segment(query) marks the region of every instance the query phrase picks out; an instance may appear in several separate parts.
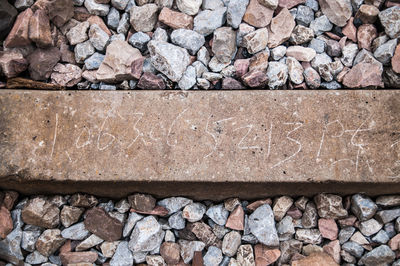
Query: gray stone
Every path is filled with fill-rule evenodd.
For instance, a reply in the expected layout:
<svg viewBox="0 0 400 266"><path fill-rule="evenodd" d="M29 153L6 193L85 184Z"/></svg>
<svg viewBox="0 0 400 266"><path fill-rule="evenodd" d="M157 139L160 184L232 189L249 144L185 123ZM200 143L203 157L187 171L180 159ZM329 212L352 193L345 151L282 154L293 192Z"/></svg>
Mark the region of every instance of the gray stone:
<svg viewBox="0 0 400 266"><path fill-rule="evenodd" d="M383 64L385 65L389 65L394 54L397 44L397 39L393 39L385 43L377 48L374 53L374 57ZM400 12L399 14L399 20L400 18Z"/></svg>
<svg viewBox="0 0 400 266"><path fill-rule="evenodd" d="M342 88L342 85L336 81L331 81L329 82L322 82L321 84L321 88L330 90L334 90Z"/></svg>
<svg viewBox="0 0 400 266"><path fill-rule="evenodd" d="M359 228L362 234L366 236L370 236L378 232L383 226L383 225L374 219L370 219L360 223L360 228Z"/></svg>
<svg viewBox="0 0 400 266"><path fill-rule="evenodd" d="M128 4L129 0L111 0L111 2L112 6L120 10L124 10Z"/></svg>
<svg viewBox="0 0 400 266"><path fill-rule="evenodd" d="M356 56L358 52L358 45L353 43L351 43L342 48L342 55L341 59L340 59L343 64L344 65L348 67L352 67L354 59Z"/></svg>
<svg viewBox="0 0 400 266"><path fill-rule="evenodd" d="M299 5L297 8L297 12L295 18L296 22L300 25L307 26L314 20L314 13L312 9L312 8L309 7L304 5Z"/></svg>
<svg viewBox="0 0 400 266"><path fill-rule="evenodd" d="M200 11L196 17L194 19L194 28L193 30L205 36L210 34L214 32L214 30L220 27L225 23L226 19L226 13L227 9L226 7L222 7L215 10L206 10Z"/></svg>
<svg viewBox="0 0 400 266"><path fill-rule="evenodd" d="M133 262L137 264L142 263L146 261L146 257L148 253L149 252L133 252L132 254L133 258Z"/></svg>
<svg viewBox="0 0 400 266"><path fill-rule="evenodd" d="M137 222L131 236L129 243L129 248L133 253L140 252L148 252L153 250L159 248L164 237L164 233L161 226L153 216L148 216Z"/></svg>
<svg viewBox="0 0 400 266"><path fill-rule="evenodd" d="M304 229L300 228L296 230L295 237L296 239L308 244L320 244L322 241L322 237L320 231L317 229Z"/></svg>
<svg viewBox="0 0 400 266"><path fill-rule="evenodd" d="M380 222L383 224L389 223L399 217L400 217L400 208L396 208L394 209L378 211L375 218Z"/></svg>
<svg viewBox="0 0 400 266"><path fill-rule="evenodd" d="M210 56L208 51L206 47L203 46L198 50L197 55L197 60L201 62L206 66L208 65L210 60Z"/></svg>
<svg viewBox="0 0 400 266"><path fill-rule="evenodd" d="M226 67L230 65L230 62L225 63L221 63L215 56L213 57L212 57L208 65L209 69L214 72L220 72Z"/></svg>
<svg viewBox="0 0 400 266"><path fill-rule="evenodd" d="M171 36L171 42L179 46L188 50L191 55L195 55L200 48L204 45L205 41L205 40L204 36L192 30L184 29L177 29L172 32L170 38Z"/></svg>
<svg viewBox="0 0 400 266"><path fill-rule="evenodd" d="M89 40L82 43L77 44L74 49L75 57L75 61L78 63L84 63L85 60L90 56L95 53L95 49L91 42Z"/></svg>
<svg viewBox="0 0 400 266"><path fill-rule="evenodd" d="M133 264L133 256L128 246L128 242L126 241L121 241L118 245L114 254L111 260L110 261L110 266L132 266Z"/></svg>
<svg viewBox="0 0 400 266"><path fill-rule="evenodd" d="M123 237L127 237L131 232L134 227L138 221L142 219L144 216L141 215L136 213L137 212L131 212L128 217L127 221L124 226L123 231Z"/></svg>
<svg viewBox="0 0 400 266"><path fill-rule="evenodd" d="M286 241L293 238L294 233L295 235L295 230L292 217L288 216L285 216L277 225L277 231L279 236L279 240L282 241Z"/></svg>
<svg viewBox="0 0 400 266"><path fill-rule="evenodd" d="M303 74L304 70L302 66L295 58L291 57L287 57L286 62L286 63L288 67L288 72L290 81L295 84L300 84L304 81L304 77Z"/></svg>
<svg viewBox="0 0 400 266"><path fill-rule="evenodd" d="M112 7L109 12L106 18L106 22L108 27L114 30L117 30L120 20L120 14L118 10L116 8Z"/></svg>
<svg viewBox="0 0 400 266"><path fill-rule="evenodd" d="M376 204L383 207L391 207L400 206L400 195L386 195L382 196L379 196L376 200Z"/></svg>
<svg viewBox="0 0 400 266"><path fill-rule="evenodd" d="M273 60L277 61L281 59L281 58L285 56L287 48L285 46L281 45L282 46L278 46L272 49L271 50L271 56Z"/></svg>
<svg viewBox="0 0 400 266"><path fill-rule="evenodd" d="M198 12L202 3L202 0L176 0L176 4L179 10L184 13L188 15L196 15Z"/></svg>
<svg viewBox="0 0 400 266"><path fill-rule="evenodd" d="M165 29L164 29L160 27L158 27L154 32L152 36L152 40L157 41L159 41L168 42L169 36L168 38L168 34Z"/></svg>
<svg viewBox="0 0 400 266"><path fill-rule="evenodd" d="M89 234L90 233L88 230L87 231L83 222L81 222L64 229L61 233L62 237L73 240L82 240L86 238Z"/></svg>
<svg viewBox="0 0 400 266"><path fill-rule="evenodd" d="M116 29L118 33L123 33L121 34L125 35L127 34L130 27L130 18L129 13L124 13L119 21L117 29ZM122 39L125 40L125 39L126 38Z"/></svg>
<svg viewBox="0 0 400 266"><path fill-rule="evenodd" d="M186 224L185 220L182 216L182 211L179 211L175 213L168 218L168 222L171 228L178 230L181 230L185 228L185 224Z"/></svg>
<svg viewBox="0 0 400 266"><path fill-rule="evenodd" d="M197 78L197 80L196 85L200 88L204 89L208 89L210 88L211 84L207 79L203 78Z"/></svg>
<svg viewBox="0 0 400 266"><path fill-rule="evenodd" d="M39 230L36 230L32 231L25 231L22 233L22 237L21 246L24 250L31 252L33 252L35 249L35 245L37 240L41 234L41 231Z"/></svg>
<svg viewBox="0 0 400 266"><path fill-rule="evenodd" d="M324 53L326 49L326 43L322 40L314 38L314 40L313 38L308 46L308 47L313 49L317 52L315 53Z"/></svg>
<svg viewBox="0 0 400 266"><path fill-rule="evenodd" d="M193 259L194 253L196 251L201 251L204 249L205 245L203 242L199 241L189 241L181 239L177 242L180 246L180 254L183 261L187 264Z"/></svg>
<svg viewBox="0 0 400 266"><path fill-rule="evenodd" d="M202 218L206 211L206 207L203 204L199 203L190 203L184 207L182 214L182 217L189 221L190 222L196 222L202 219Z"/></svg>
<svg viewBox="0 0 400 266"><path fill-rule="evenodd" d="M360 262L366 265L385 265L394 261L395 257L396 257L394 252L386 245L382 245L380 246L375 248L371 251L367 253L361 258Z"/></svg>
<svg viewBox="0 0 400 266"><path fill-rule="evenodd" d="M247 5L249 4L249 0L230 0L228 5L227 8L227 24L231 26L233 27L231 28L237 29L239 26L246 11Z"/></svg>
<svg viewBox="0 0 400 266"><path fill-rule="evenodd" d="M380 230L372 239L373 242L381 244L385 244L390 240L389 236L386 232L385 230Z"/></svg>
<svg viewBox="0 0 400 266"><path fill-rule="evenodd" d="M307 203L307 204L301 220L303 228L312 228L317 226L318 216L317 210L315 204L312 202L311 202ZM307 68L304 73L307 82L307 73L311 68Z"/></svg>
<svg viewBox="0 0 400 266"><path fill-rule="evenodd" d="M204 64L199 61L195 61L192 65L195 69L196 73L196 77L199 78L201 78L203 74L204 73L208 71L207 67L205 66L204 65Z"/></svg>
<svg viewBox="0 0 400 266"><path fill-rule="evenodd" d="M22 238L22 232L20 228L16 228L10 233L9 233L5 239L0 241L0 258L10 262L16 265L23 261L24 257L21 251L20 245Z"/></svg>
<svg viewBox="0 0 400 266"><path fill-rule="evenodd" d="M293 239L290 240L281 242L279 247L281 252L281 257L280 255L279 262L280 264L289 263L289 262L293 255L297 253L301 253L303 245L304 244L300 241Z"/></svg>
<svg viewBox="0 0 400 266"><path fill-rule="evenodd" d="M217 224L222 226L225 225L226 222L229 215L229 213L224 207L223 203L220 204L211 206L212 207L209 207L206 213L206 215L210 218Z"/></svg>
<svg viewBox="0 0 400 266"><path fill-rule="evenodd" d="M245 23L241 23L237 31L237 36L236 40L237 46L244 47L243 42L243 37L252 32L255 31L255 27L249 25Z"/></svg>
<svg viewBox="0 0 400 266"><path fill-rule="evenodd" d="M249 53L254 54L266 48L268 43L268 31L266 28L262 28L247 34L243 38L242 45L247 49Z"/></svg>
<svg viewBox="0 0 400 266"><path fill-rule="evenodd" d="M193 87L196 83L196 71L194 67L192 66L188 66L181 79L179 80L178 85L182 90L187 90Z"/></svg>
<svg viewBox="0 0 400 266"><path fill-rule="evenodd" d="M121 34L116 34L111 36L110 41L110 43L114 42L116 40L125 41L125 37L124 34L119 33Z"/></svg>
<svg viewBox="0 0 400 266"><path fill-rule="evenodd" d="M91 70L98 69L103 61L106 55L96 52L84 61L86 69Z"/></svg>
<svg viewBox="0 0 400 266"><path fill-rule="evenodd" d="M344 243L341 248L345 251L358 258L362 258L361 257L364 251L364 248L360 245L352 241L347 241L349 242Z"/></svg>
<svg viewBox="0 0 400 266"><path fill-rule="evenodd" d="M132 34L128 41L132 46L140 50L142 53L146 51L147 49L147 44L150 40L150 36L142 32L137 32L133 34Z"/></svg>
<svg viewBox="0 0 400 266"><path fill-rule="evenodd" d="M174 233L170 230L166 230L164 240L164 242L174 242L176 241Z"/></svg>
<svg viewBox="0 0 400 266"><path fill-rule="evenodd" d="M288 77L288 68L286 64L279 62L270 62L268 66L267 73L268 81L268 85L270 89L277 89L285 85Z"/></svg>
<svg viewBox="0 0 400 266"><path fill-rule="evenodd" d="M35 0L16 0L14 4L15 7L20 11L24 10L28 8L34 4Z"/></svg>
<svg viewBox="0 0 400 266"><path fill-rule="evenodd" d="M325 32L330 31L332 30L333 26L331 22L329 20L327 16L324 15L317 18L310 23L309 27L314 31L315 35L320 35Z"/></svg>
<svg viewBox="0 0 400 266"><path fill-rule="evenodd" d="M215 56L218 60L219 62L223 63L227 63L231 61L235 55L236 51L236 33L229 27L223 27L216 29L214 32L213 39L213 43L212 50Z"/></svg>
<svg viewBox="0 0 400 266"><path fill-rule="evenodd" d="M48 258L44 256L37 251L35 251L26 256L25 262L31 264L41 264L47 262Z"/></svg>
<svg viewBox="0 0 400 266"><path fill-rule="evenodd" d="M222 244L222 253L227 256L231 257L235 255L241 243L241 234L236 231L231 231L224 236Z"/></svg>
<svg viewBox="0 0 400 266"><path fill-rule="evenodd" d="M110 6L106 4L100 4L95 1L97 0L85 0L85 2L84 4L90 14L101 16L107 16L108 12L109 13Z"/></svg>
<svg viewBox="0 0 400 266"><path fill-rule="evenodd" d="M101 90L116 90L117 88L116 86L111 84L107 84L103 82L101 82L99 88Z"/></svg>
<svg viewBox="0 0 400 266"><path fill-rule="evenodd" d="M364 195L360 194L356 194L352 196L351 201L351 209L352 211L357 217L360 221L365 221L373 217L376 212L378 208L378 206L368 197Z"/></svg>
<svg viewBox="0 0 400 266"><path fill-rule="evenodd" d="M221 7L224 7L224 2L221 0L203 0L202 7L202 9L205 9L214 10Z"/></svg>
<svg viewBox="0 0 400 266"><path fill-rule="evenodd" d="M70 44L73 45L77 45L75 44L81 43L87 40L88 39L88 35L87 32L89 28L90 25L89 22L85 21L86 22L82 22L71 28L66 35L67 39L68 39Z"/></svg>
<svg viewBox="0 0 400 266"><path fill-rule="evenodd" d="M78 244L75 249L75 251L82 251L87 250L100 244L103 242L104 242L104 240L94 234L91 235L83 241Z"/></svg>
<svg viewBox="0 0 400 266"><path fill-rule="evenodd" d="M100 246L101 253L102 253L104 257L109 258L113 257L113 255L114 255L118 245L119 245L120 241L115 241L111 242L105 241Z"/></svg>
<svg viewBox="0 0 400 266"><path fill-rule="evenodd" d="M307 43L311 41L312 40L314 36L314 32L311 28L307 28L307 27L301 25L297 25L294 29L290 37L289 41L294 44L297 45Z"/></svg>
<svg viewBox="0 0 400 266"><path fill-rule="evenodd" d="M158 15L158 9L157 5L153 4L146 4L142 6L133 6L130 10L130 22L133 28L137 31L147 32L152 31L157 21Z"/></svg>
<svg viewBox="0 0 400 266"><path fill-rule="evenodd" d="M400 7L396 6L393 7L389 8L388 8L382 11L378 14L381 23L385 29L386 34L392 39L400 37Z"/></svg>
<svg viewBox="0 0 400 266"><path fill-rule="evenodd" d="M89 32L89 37L90 41L96 50L100 51L104 51L109 42L109 38L108 34L104 31L96 24L92 24L90 27Z"/></svg>
<svg viewBox="0 0 400 266"><path fill-rule="evenodd" d="M314 11L318 11L319 9L319 5L317 0L306 0L305 5L309 7Z"/></svg>
<svg viewBox="0 0 400 266"><path fill-rule="evenodd" d="M222 261L223 257L221 249L218 249L220 248L214 246L210 246L207 251L203 258L203 262L204 266L215 266L219 265Z"/></svg>
<svg viewBox="0 0 400 266"><path fill-rule="evenodd" d="M221 74L217 73L209 72L205 72L202 77L211 82L217 81L221 79L222 79L223 76Z"/></svg>
<svg viewBox="0 0 400 266"><path fill-rule="evenodd" d="M168 43L155 41L150 41L148 44L148 49L150 53L152 65L159 71L166 75L169 79L175 82L179 81L181 78L190 62L190 58L188 53L185 49Z"/></svg>
<svg viewBox="0 0 400 266"><path fill-rule="evenodd" d="M353 227L346 227L342 229L341 229L339 233L338 237L340 244L342 244L346 242L351 238L354 233L356 229Z"/></svg>
<svg viewBox="0 0 400 266"><path fill-rule="evenodd" d="M249 217L249 221L248 222L251 233L256 236L259 241L260 242L265 245L272 246L279 246L279 240L277 232L275 226L274 215L271 208L268 204L264 204L256 209Z"/></svg>

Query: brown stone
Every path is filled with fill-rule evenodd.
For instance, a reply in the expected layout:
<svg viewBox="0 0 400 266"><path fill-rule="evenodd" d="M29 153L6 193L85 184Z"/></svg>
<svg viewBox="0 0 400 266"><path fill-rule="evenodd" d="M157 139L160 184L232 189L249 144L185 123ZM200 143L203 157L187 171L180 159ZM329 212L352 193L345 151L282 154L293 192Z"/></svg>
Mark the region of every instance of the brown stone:
<svg viewBox="0 0 400 266"><path fill-rule="evenodd" d="M248 72L249 64L250 64L250 60L248 59L236 59L234 63L235 70L235 74L237 78L240 78Z"/></svg>
<svg viewBox="0 0 400 266"><path fill-rule="evenodd" d="M237 230L239 231L244 230L244 211L241 205L238 205L231 213L229 216L225 225L225 227L229 228L233 230Z"/></svg>
<svg viewBox="0 0 400 266"><path fill-rule="evenodd" d="M323 252L317 252L311 254L305 258L299 260L293 261L292 266L339 266L339 264L334 261L329 255Z"/></svg>
<svg viewBox="0 0 400 266"><path fill-rule="evenodd" d="M84 210L83 208L74 207L72 206L64 205L61 211L60 216L61 224L62 222L63 226L68 227L77 222L82 214Z"/></svg>
<svg viewBox="0 0 400 266"><path fill-rule="evenodd" d="M399 74L400 74L400 44L398 45L397 46L394 55L391 60L391 63L393 71Z"/></svg>
<svg viewBox="0 0 400 266"><path fill-rule="evenodd" d="M358 219L354 216L350 216L348 217L343 219L339 219L338 222L341 228L352 226L354 226L354 225L357 220Z"/></svg>
<svg viewBox="0 0 400 266"><path fill-rule="evenodd" d="M189 223L187 226L188 230L194 234L198 239L206 244L206 246L215 246L221 248L222 244L221 240L219 240L213 232L210 226L206 224L203 222L196 222L194 223Z"/></svg>
<svg viewBox="0 0 400 266"><path fill-rule="evenodd" d="M260 88L265 87L268 81L268 78L265 71L256 70L252 70L254 71L251 71L242 76L242 80L245 85L252 88Z"/></svg>
<svg viewBox="0 0 400 266"><path fill-rule="evenodd" d="M370 5L365 4L361 5L357 12L355 17L360 19L364 24L373 24L376 20L379 13L379 9L373 5Z"/></svg>
<svg viewBox="0 0 400 266"><path fill-rule="evenodd" d="M318 0L319 4L322 11L324 15L326 15L331 22L336 25L342 27L346 25L346 23L350 18L352 14L352 7L350 1L346 0Z"/></svg>
<svg viewBox="0 0 400 266"><path fill-rule="evenodd" d="M165 81L161 77L154 74L150 72L145 72L140 78L138 83L137 86L138 88L145 89L160 89L162 90L166 88Z"/></svg>
<svg viewBox="0 0 400 266"><path fill-rule="evenodd" d="M57 251L64 243L66 240L61 235L61 231L58 229L48 229L43 232L38 239L35 245L38 252L47 257L51 255Z"/></svg>
<svg viewBox="0 0 400 266"><path fill-rule="evenodd" d="M268 67L268 65L269 51L261 51L250 58L249 71L255 70L266 71Z"/></svg>
<svg viewBox="0 0 400 266"><path fill-rule="evenodd" d="M371 63L359 63L352 68L343 78L343 85L350 88L355 88L376 87L383 87L382 74L382 70L379 65Z"/></svg>
<svg viewBox="0 0 400 266"><path fill-rule="evenodd" d="M171 242L165 242L161 245L160 249L160 253L164 260L167 264L175 264L179 263L180 259L180 248L179 244Z"/></svg>
<svg viewBox="0 0 400 266"><path fill-rule="evenodd" d="M265 27L270 24L271 20L273 16L274 10L270 8L264 6L260 4L258 0L250 0L250 2L247 7L246 11L243 17L243 21L255 27L260 28Z"/></svg>
<svg viewBox="0 0 400 266"><path fill-rule="evenodd" d="M75 6L74 9L74 14L73 18L81 22L86 21L92 16L86 8L82 6Z"/></svg>
<svg viewBox="0 0 400 266"><path fill-rule="evenodd" d="M142 211L136 210L132 208L130 211L142 214L150 215L161 216L167 216L169 212L165 207L161 206L157 206L152 209L153 210L147 211Z"/></svg>
<svg viewBox="0 0 400 266"><path fill-rule="evenodd" d="M35 4L31 8L35 10L40 9L45 9L50 19L57 27L61 27L62 26L73 17L74 13L74 8L73 1L67 0L39 0L35 2Z"/></svg>
<svg viewBox="0 0 400 266"><path fill-rule="evenodd" d="M291 206L289 210L287 211L286 215L292 217L294 219L300 219L302 217L302 213L300 209L295 206Z"/></svg>
<svg viewBox="0 0 400 266"><path fill-rule="evenodd" d="M241 82L235 79L230 77L227 77L223 79L222 84L222 89L229 90L240 90L245 88L241 83Z"/></svg>
<svg viewBox="0 0 400 266"><path fill-rule="evenodd" d="M287 8L283 8L280 13L271 20L271 23L268 28L269 33L268 42L268 47L270 48L274 48L278 46L289 39L296 24L294 18Z"/></svg>
<svg viewBox="0 0 400 266"><path fill-rule="evenodd" d="M62 86L71 87L75 86L75 85L81 81L82 77L82 71L78 66L70 64L62 64L58 63L53 69L51 76L52 83L54 83Z"/></svg>
<svg viewBox="0 0 400 266"><path fill-rule="evenodd" d="M30 77L35 80L45 80L49 78L55 66L60 59L61 58L61 54L58 48L54 47L43 49L38 47L33 53L28 56L29 65L28 70L29 68Z"/></svg>
<svg viewBox="0 0 400 266"><path fill-rule="evenodd" d="M281 254L280 250L278 249L270 249L265 246L261 244L257 244L254 248L256 266L265 266L270 265L277 261Z"/></svg>
<svg viewBox="0 0 400 266"><path fill-rule="evenodd" d="M59 214L60 212L58 208L45 199L41 197L36 197L30 200L29 200L22 210L22 219L25 223L42 227L47 228L56 228L59 224Z"/></svg>
<svg viewBox="0 0 400 266"><path fill-rule="evenodd" d="M321 218L332 219L338 219L346 217L348 213L347 212L343 207L342 203L342 199L340 196L332 194L331 194L322 193L315 196L314 199L318 212L318 213Z"/></svg>
<svg viewBox="0 0 400 266"><path fill-rule="evenodd" d="M60 256L61 262L65 265L69 265L75 263L93 263L97 260L98 256L97 252L91 251L87 251L85 252L71 252L61 253Z"/></svg>
<svg viewBox="0 0 400 266"><path fill-rule="evenodd" d="M29 39L34 42L35 42L37 46L43 48L51 46L53 43L50 27L49 19L45 11L40 9L39 9L35 11L35 12L31 17L29 21Z"/></svg>
<svg viewBox="0 0 400 266"><path fill-rule="evenodd" d="M299 61L301 61L310 62L316 55L316 53L314 49L306 47L300 46L290 46L286 51L286 56L289 56L294 58Z"/></svg>
<svg viewBox="0 0 400 266"><path fill-rule="evenodd" d="M87 20L90 24L90 26L94 24L98 25L100 28L110 36L113 34L111 32L108 28L104 22L103 19L98 16L92 16L87 19Z"/></svg>
<svg viewBox="0 0 400 266"><path fill-rule="evenodd" d="M66 89L63 87L55 84L51 84L49 83L36 81L29 79L17 77L18 78L11 78L7 79L7 82L6 87L9 89L28 89L53 90L61 90Z"/></svg>
<svg viewBox="0 0 400 266"><path fill-rule="evenodd" d="M203 260L202 252L200 251L195 251L193 256L192 263L191 265L194 266L202 266L204 265Z"/></svg>
<svg viewBox="0 0 400 266"><path fill-rule="evenodd" d="M400 245L399 247L400 241L400 233L396 235L390 239L388 243L389 247L393 250L400 250Z"/></svg>
<svg viewBox="0 0 400 266"><path fill-rule="evenodd" d="M73 195L72 195L69 201L70 205L75 207L79 207L88 208L96 206L98 202L98 200L92 195L77 193Z"/></svg>
<svg viewBox="0 0 400 266"><path fill-rule="evenodd" d="M95 234L102 239L106 241L116 241L120 239L122 235L123 223L116 219L112 217L103 209L98 207L94 207L86 212L86 217L84 221L85 227L89 232Z"/></svg>
<svg viewBox="0 0 400 266"><path fill-rule="evenodd" d="M29 21L33 14L32 10L29 8L24 11L18 15L13 27L4 42L4 47L10 48L15 47L20 47L29 45L31 42L29 38Z"/></svg>
<svg viewBox="0 0 400 266"><path fill-rule="evenodd" d="M154 208L156 203L156 199L152 196L147 194L135 193L135 194L128 196L128 200L131 207L132 208L139 211L150 211Z"/></svg>
<svg viewBox="0 0 400 266"><path fill-rule="evenodd" d="M334 219L324 219L322 218L318 220L318 228L322 236L322 237L326 238L330 240L334 240L337 239L338 233L338 228L336 223Z"/></svg>
<svg viewBox="0 0 400 266"><path fill-rule="evenodd" d="M142 71L140 65L143 64L143 58L139 50L135 48L130 45L125 41L119 40L115 40L107 47L105 59L104 59L97 72L96 76L99 81L110 82L114 83L120 81L134 79L139 79L140 75ZM135 61L139 60L138 66Z"/></svg>
<svg viewBox="0 0 400 266"><path fill-rule="evenodd" d="M290 9L300 4L302 4L306 2L306 0L279 0L279 2L278 6L282 8L285 8Z"/></svg>
<svg viewBox="0 0 400 266"><path fill-rule="evenodd" d="M253 211L255 210L262 205L267 204L272 205L272 200L269 198L262 200L258 200L250 204L246 207L248 210Z"/></svg>
<svg viewBox="0 0 400 266"><path fill-rule="evenodd" d="M353 21L354 21L354 17L351 17L348 21L346 25L346 26L343 27L342 32L347 37L354 42L357 42L357 29L354 24Z"/></svg>
<svg viewBox="0 0 400 266"><path fill-rule="evenodd" d="M362 49L371 50L371 44L373 40L377 37L378 37L377 30L375 26L371 24L364 24L360 26L359 25L357 32L357 37L359 49Z"/></svg>
<svg viewBox="0 0 400 266"><path fill-rule="evenodd" d="M395 90L277 91L116 91L112 93L97 91L14 91L2 89L0 93L0 113L2 129L0 145L0 188L13 189L25 194L40 193L95 193L100 196L124 197L135 191L151 194L158 198L170 195L180 195L217 200L235 196L250 199L289 193L310 196L318 191L339 192L346 194L363 191L371 195L397 193L396 178L396 161L400 159L391 146L399 139L391 134L400 128L396 109L400 104L400 91ZM352 144L363 144L364 153L359 154L359 147ZM15 176L15 169L26 169ZM296 110L299 119L294 119L293 114ZM228 121L216 122L229 117ZM269 138L271 142L268 157ZM321 136L325 132L322 145ZM359 127L357 134L350 140ZM301 145L301 152L296 153Z"/></svg>
<svg viewBox="0 0 400 266"><path fill-rule="evenodd" d="M13 229L13 223L10 212L5 206L0 206L0 239L4 239Z"/></svg>
<svg viewBox="0 0 400 266"><path fill-rule="evenodd" d="M341 248L339 240L335 240L330 242L323 247L323 250L333 258L336 263L340 264L341 259L341 255L340 254Z"/></svg>
<svg viewBox="0 0 400 266"><path fill-rule="evenodd" d="M18 198L19 194L18 192L14 191L5 191L2 204L0 204L0 206L2 205L8 209L10 212L13 209L14 205Z"/></svg>
<svg viewBox="0 0 400 266"><path fill-rule="evenodd" d="M193 17L186 14L180 12L174 11L166 7L164 7L161 11L158 18L159 21L165 24L173 29L185 28L186 29L193 29Z"/></svg>

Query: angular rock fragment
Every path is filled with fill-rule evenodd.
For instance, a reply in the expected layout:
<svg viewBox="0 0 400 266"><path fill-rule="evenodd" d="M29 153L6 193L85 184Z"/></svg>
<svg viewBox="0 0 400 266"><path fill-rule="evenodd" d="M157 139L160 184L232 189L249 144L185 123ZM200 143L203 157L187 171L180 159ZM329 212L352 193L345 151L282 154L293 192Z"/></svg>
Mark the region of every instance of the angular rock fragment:
<svg viewBox="0 0 400 266"><path fill-rule="evenodd" d="M104 211L104 209L97 207L91 209L86 212L86 217L84 221L85 228L92 233L95 234L106 241L115 241L120 239L122 235L123 225L120 221L112 217Z"/></svg>

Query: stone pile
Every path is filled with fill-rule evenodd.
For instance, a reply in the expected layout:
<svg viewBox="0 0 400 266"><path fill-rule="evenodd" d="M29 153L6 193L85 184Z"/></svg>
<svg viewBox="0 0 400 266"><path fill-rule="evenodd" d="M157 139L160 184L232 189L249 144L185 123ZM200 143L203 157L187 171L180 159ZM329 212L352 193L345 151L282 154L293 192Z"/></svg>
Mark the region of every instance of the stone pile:
<svg viewBox="0 0 400 266"><path fill-rule="evenodd" d="M0 73L4 82L7 78L23 76L40 81L47 81L63 86L84 89L232 89L255 88L279 89L400 88L400 82L400 2L396 0L171 0L16 0L11 4L6 0L1 0L0 5Z"/></svg>
<svg viewBox="0 0 400 266"><path fill-rule="evenodd" d="M117 201L83 194L23 197L12 191L0 192L0 265L120 265L204 265L208 266L229 265L294 265L298 266L327 265L400 265L400 195L380 196L374 199L361 194L342 197L331 194L319 194L311 198L303 197L293 198L286 196L250 201L231 198L219 203L208 201L198 202L182 197L172 197L158 200L150 195L137 193Z"/></svg>

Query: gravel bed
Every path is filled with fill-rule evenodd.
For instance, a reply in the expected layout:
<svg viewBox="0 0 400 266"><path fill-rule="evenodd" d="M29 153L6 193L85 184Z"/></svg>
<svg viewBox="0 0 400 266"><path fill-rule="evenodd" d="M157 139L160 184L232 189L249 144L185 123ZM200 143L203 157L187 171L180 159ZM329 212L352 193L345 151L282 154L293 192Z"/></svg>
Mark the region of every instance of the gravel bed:
<svg viewBox="0 0 400 266"><path fill-rule="evenodd" d="M24 77L69 88L110 90L123 89L229 89L285 89L400 88L400 47L397 43L400 36L400 2L396 0L174 0L1 0L0 6L0 87L6 87L7 78ZM27 87L21 82L20 87Z"/></svg>
<svg viewBox="0 0 400 266"><path fill-rule="evenodd" d="M0 195L0 265L136 265L299 265L400 265L400 195L388 195L371 198L362 194L357 194L343 197L331 194L318 194L312 198L283 196L252 201L231 198L222 202L196 201L183 197L156 199L150 195L137 193L119 200L100 198L85 194L23 197L12 191L2 191Z"/></svg>

